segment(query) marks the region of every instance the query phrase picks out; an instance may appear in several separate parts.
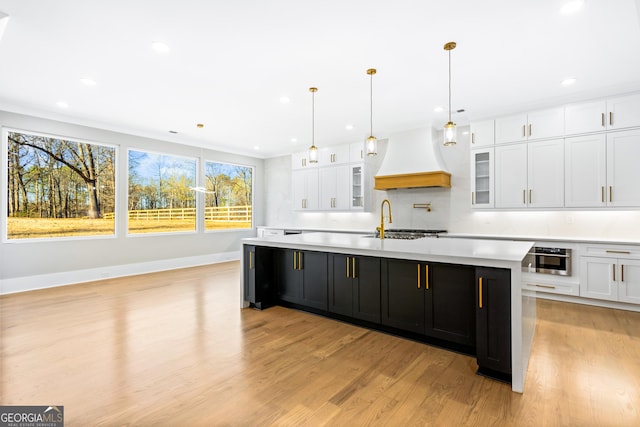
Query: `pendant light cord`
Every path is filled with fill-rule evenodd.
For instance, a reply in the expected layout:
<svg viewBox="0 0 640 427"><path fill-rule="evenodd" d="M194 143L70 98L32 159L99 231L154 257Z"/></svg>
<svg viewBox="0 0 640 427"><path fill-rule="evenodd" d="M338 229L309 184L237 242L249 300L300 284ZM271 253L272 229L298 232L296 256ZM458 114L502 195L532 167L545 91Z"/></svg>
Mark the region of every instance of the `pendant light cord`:
<svg viewBox="0 0 640 427"><path fill-rule="evenodd" d="M315 147L315 137L314 139L315 133L315 91L312 91L312 146Z"/></svg>
<svg viewBox="0 0 640 427"><path fill-rule="evenodd" d="M373 136L372 128L373 118L372 120L373 110L373 102L372 85L373 73L371 73L370 76L370 136Z"/></svg>
<svg viewBox="0 0 640 427"><path fill-rule="evenodd" d="M448 50L448 54L449 70L449 122L451 122L451 50Z"/></svg>

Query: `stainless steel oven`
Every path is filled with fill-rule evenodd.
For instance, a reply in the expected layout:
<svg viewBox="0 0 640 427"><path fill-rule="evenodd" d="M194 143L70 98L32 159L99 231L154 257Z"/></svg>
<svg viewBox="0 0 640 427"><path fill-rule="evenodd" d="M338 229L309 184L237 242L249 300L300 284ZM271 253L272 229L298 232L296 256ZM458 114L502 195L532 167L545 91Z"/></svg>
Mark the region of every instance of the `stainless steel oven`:
<svg viewBox="0 0 640 427"><path fill-rule="evenodd" d="M571 276L571 249L565 248L557 248L534 246L524 259L522 263L522 272L533 272L547 274L552 274L564 276Z"/></svg>

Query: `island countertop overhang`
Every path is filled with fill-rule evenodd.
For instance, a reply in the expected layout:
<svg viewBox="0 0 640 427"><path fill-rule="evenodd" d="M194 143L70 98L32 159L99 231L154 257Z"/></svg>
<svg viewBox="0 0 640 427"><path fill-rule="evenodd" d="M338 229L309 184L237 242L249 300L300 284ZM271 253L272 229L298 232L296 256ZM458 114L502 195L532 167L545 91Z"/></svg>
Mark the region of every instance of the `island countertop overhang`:
<svg viewBox="0 0 640 427"><path fill-rule="evenodd" d="M380 239L361 234L317 232L289 235L267 236L259 238L248 238L241 240L245 244L250 244L261 246L331 252L356 255L406 259L425 261L444 262L483 266L494 266L498 267L520 263L535 243L531 241L517 241L478 239L430 238L430 237L412 240L392 239Z"/></svg>

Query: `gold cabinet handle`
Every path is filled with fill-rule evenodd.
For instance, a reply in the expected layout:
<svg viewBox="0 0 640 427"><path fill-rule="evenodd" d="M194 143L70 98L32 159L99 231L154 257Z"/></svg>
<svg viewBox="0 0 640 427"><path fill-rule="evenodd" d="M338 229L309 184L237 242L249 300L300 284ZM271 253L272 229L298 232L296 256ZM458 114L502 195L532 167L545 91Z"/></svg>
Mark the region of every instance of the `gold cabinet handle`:
<svg viewBox="0 0 640 427"><path fill-rule="evenodd" d="M610 112L609 115L609 125L612 126L613 124L613 112Z"/></svg>
<svg viewBox="0 0 640 427"><path fill-rule="evenodd" d="M556 287L551 285L546 285L538 284L533 285L536 287L550 289L556 289Z"/></svg>
<svg viewBox="0 0 640 427"><path fill-rule="evenodd" d="M532 134L532 124L529 124L529 135L531 138Z"/></svg>
<svg viewBox="0 0 640 427"><path fill-rule="evenodd" d="M483 279L481 276L479 279L479 308L482 309L483 307Z"/></svg>
<svg viewBox="0 0 640 427"><path fill-rule="evenodd" d="M253 253L251 250L249 253L249 269L253 269L254 268L253 265Z"/></svg>
<svg viewBox="0 0 640 427"><path fill-rule="evenodd" d="M303 262L302 252L298 252L298 268L299 270L303 270L303 265L302 260Z"/></svg>
<svg viewBox="0 0 640 427"><path fill-rule="evenodd" d="M425 289L429 290L429 267L427 263L425 266Z"/></svg>
<svg viewBox="0 0 640 427"><path fill-rule="evenodd" d="M522 136L523 138L526 137L526 125L523 125L522 128Z"/></svg>
<svg viewBox="0 0 640 427"><path fill-rule="evenodd" d="M621 264L621 282L624 282L624 264Z"/></svg>
<svg viewBox="0 0 640 427"><path fill-rule="evenodd" d="M613 277L613 281L616 281L616 265L614 264L612 265Z"/></svg>
<svg viewBox="0 0 640 427"><path fill-rule="evenodd" d="M474 144L475 144L475 133L471 133L471 143Z"/></svg>
<svg viewBox="0 0 640 427"><path fill-rule="evenodd" d="M529 189L529 202L531 205L532 201L532 191L533 190Z"/></svg>
<svg viewBox="0 0 640 427"><path fill-rule="evenodd" d="M612 186L609 186L609 202L612 202Z"/></svg>
<svg viewBox="0 0 640 427"><path fill-rule="evenodd" d="M293 253L293 269L295 270L299 269L297 267L297 253L295 250Z"/></svg>
<svg viewBox="0 0 640 427"><path fill-rule="evenodd" d="M355 257L353 257L351 258L352 262L352 278L357 278L356 271L356 262Z"/></svg>
<svg viewBox="0 0 640 427"><path fill-rule="evenodd" d="M605 113L601 113L601 126L604 127L605 127Z"/></svg>
<svg viewBox="0 0 640 427"><path fill-rule="evenodd" d="M421 267L419 263L417 266L417 287L419 290L421 286L420 275L420 271Z"/></svg>
<svg viewBox="0 0 640 427"><path fill-rule="evenodd" d="M349 261L349 257L346 257L346 277L349 278L350 278Z"/></svg>
<svg viewBox="0 0 640 427"><path fill-rule="evenodd" d="M606 250L606 253L621 254L631 254L631 252L629 251L611 250Z"/></svg>
<svg viewBox="0 0 640 427"><path fill-rule="evenodd" d="M526 189L523 189L523 204L526 204Z"/></svg>
<svg viewBox="0 0 640 427"><path fill-rule="evenodd" d="M475 203L475 192L471 192L471 204L474 205Z"/></svg>
<svg viewBox="0 0 640 427"><path fill-rule="evenodd" d="M604 186L601 186L601 200L604 204L605 200L605 190Z"/></svg>

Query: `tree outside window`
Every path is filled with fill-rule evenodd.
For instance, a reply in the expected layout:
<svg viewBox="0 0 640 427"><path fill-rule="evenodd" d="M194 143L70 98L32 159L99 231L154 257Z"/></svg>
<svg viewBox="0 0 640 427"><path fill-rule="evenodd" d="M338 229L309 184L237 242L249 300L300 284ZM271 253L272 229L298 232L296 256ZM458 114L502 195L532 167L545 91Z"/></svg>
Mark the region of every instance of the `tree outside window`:
<svg viewBox="0 0 640 427"><path fill-rule="evenodd" d="M235 229L252 228L252 179L253 171L252 167L209 161L205 163L205 230Z"/></svg>
<svg viewBox="0 0 640 427"><path fill-rule="evenodd" d="M92 143L81 142L63 138L16 131L7 131L8 172L7 205L7 240L80 236L115 235L115 165L116 151L114 147Z"/></svg>

